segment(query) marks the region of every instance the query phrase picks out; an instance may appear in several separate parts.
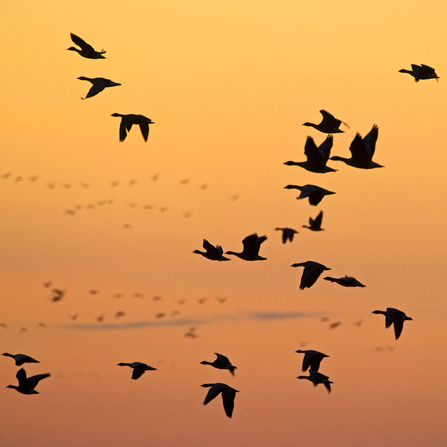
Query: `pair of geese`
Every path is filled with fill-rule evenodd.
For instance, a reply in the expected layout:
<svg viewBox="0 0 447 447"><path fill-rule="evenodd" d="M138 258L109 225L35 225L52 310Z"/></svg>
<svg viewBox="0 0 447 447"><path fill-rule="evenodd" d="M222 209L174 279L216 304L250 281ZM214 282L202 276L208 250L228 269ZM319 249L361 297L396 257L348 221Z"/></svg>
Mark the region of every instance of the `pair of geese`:
<svg viewBox="0 0 447 447"><path fill-rule="evenodd" d="M307 228L313 231L324 231L321 227L323 215L322 210L315 219L309 218L309 225L302 225L303 228ZM288 241L293 242L294 235L298 233L298 231L291 228L286 227L284 228L277 228L274 230L282 231L282 240L283 244L287 243Z"/></svg>
<svg viewBox="0 0 447 447"><path fill-rule="evenodd" d="M110 116L122 118L119 131L119 139L122 143L134 124L139 126L144 139L147 143L149 132L149 124L155 124L151 119L139 114L123 114L115 113ZM76 52L85 58L92 59L105 59L104 55L105 51L97 51L90 45L81 38L71 32L71 40L81 48L71 47L67 49ZM120 86L121 84L102 77L92 78L82 76L77 79L90 82L92 86L85 97L85 99L95 96L108 87Z"/></svg>

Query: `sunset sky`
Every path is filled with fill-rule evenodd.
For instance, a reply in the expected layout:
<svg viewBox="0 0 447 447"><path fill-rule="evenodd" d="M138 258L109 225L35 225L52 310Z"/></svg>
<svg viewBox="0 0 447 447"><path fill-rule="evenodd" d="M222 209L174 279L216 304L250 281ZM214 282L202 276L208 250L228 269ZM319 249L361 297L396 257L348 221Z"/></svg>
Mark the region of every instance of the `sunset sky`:
<svg viewBox="0 0 447 447"><path fill-rule="evenodd" d="M0 281L1 285L0 352L29 354L41 363L24 365L28 375L52 373L36 387L41 394L27 397L5 386L17 384L14 360L0 355L0 445L7 447L230 446L443 447L447 438L446 321L447 210L445 197L447 72L447 2L435 0L428 3L378 0L374 2L313 0L179 1L93 1L59 2L42 0L34 2L8 2L2 5L2 89L0 153ZM316 174L283 162L305 160L304 145L309 134L319 146L327 136L302 123L320 123L322 108L348 124L335 136L331 154L349 158L349 145L358 131L364 137L375 123L380 128L374 160L385 168L362 170L329 160L336 173ZM268 236L259 253L268 260L248 262L233 256L230 262L215 262L193 253L205 239L227 251L242 251L242 240L251 233ZM346 288L320 279L309 289L299 290L302 269L290 265L310 260L326 265L332 277L353 276L367 288ZM333 381L332 392L299 379L303 355L294 351L313 348L328 355L319 370ZM232 419L226 418L220 397L203 407L206 390L200 384L222 382L238 390ZM153 120L147 143L135 125L123 143L119 141L120 120L111 114L142 114ZM313 184L335 192L315 207L296 199L300 191L283 189L287 184ZM384 317L371 312L396 307L411 317L397 342ZM70 50L72 32L99 50L106 49L105 60L90 60ZM440 80L415 80L398 70L422 63L435 68ZM121 84L84 100L91 84L77 79L81 76L106 78ZM235 375L199 363L214 360L216 351L227 356L237 368ZM157 369L131 381L131 369L117 363L141 361ZM313 232L303 227L322 210L324 231ZM292 243L282 244L280 226L299 230ZM54 288L65 290L62 300L52 301Z"/></svg>

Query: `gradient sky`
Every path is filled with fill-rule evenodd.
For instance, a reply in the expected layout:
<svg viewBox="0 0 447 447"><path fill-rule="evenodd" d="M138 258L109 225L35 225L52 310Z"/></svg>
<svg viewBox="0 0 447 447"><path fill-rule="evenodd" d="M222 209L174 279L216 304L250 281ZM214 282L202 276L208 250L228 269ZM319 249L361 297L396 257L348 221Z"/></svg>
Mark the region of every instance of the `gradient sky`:
<svg viewBox="0 0 447 447"><path fill-rule="evenodd" d="M52 1L12 2L2 5L2 87L0 165L0 214L1 352L29 354L42 362L26 366L28 375L50 372L52 376L38 384L39 396L25 396L5 387L16 382L14 360L0 356L0 444L7 446L179 446L378 446L435 447L445 445L447 406L446 400L445 269L446 264L445 149L446 2L386 1L144 1L78 1L69 5ZM316 174L282 164L287 160L304 161L304 143L310 134L319 145L326 136L302 123L319 122L323 108L350 125L335 137L331 155L349 156L349 146L357 131L364 136L377 123L379 134L374 160L386 168L363 171L332 160L336 173ZM205 238L227 250L241 251L243 238L255 232L269 237L260 250L266 262L211 262L194 253ZM289 266L309 259L331 267L331 276L353 275L368 287L349 290L321 279L310 289L298 290L302 269ZM316 349L329 355L319 370L333 381L332 393L299 379L302 359L296 349ZM119 118L110 117L114 112L142 114L154 120L147 144L134 126L123 144L118 141ZM200 384L220 381L238 389L232 420L225 416L220 397L203 407L206 391ZM335 192L313 208L284 185L313 183ZM411 317L398 341L374 310L396 307ZM106 60L88 60L69 50L71 31L99 50L106 49ZM417 82L397 70L421 63L434 67L441 79ZM90 85L77 77L105 77L122 84L83 101ZM214 360L214 352L226 354L237 368L235 376L199 363ZM115 365L140 360L158 369L133 382L130 369ZM315 233L301 227L323 210L323 232ZM278 226L298 229L293 243L282 245ZM66 290L62 301L51 301L51 288Z"/></svg>

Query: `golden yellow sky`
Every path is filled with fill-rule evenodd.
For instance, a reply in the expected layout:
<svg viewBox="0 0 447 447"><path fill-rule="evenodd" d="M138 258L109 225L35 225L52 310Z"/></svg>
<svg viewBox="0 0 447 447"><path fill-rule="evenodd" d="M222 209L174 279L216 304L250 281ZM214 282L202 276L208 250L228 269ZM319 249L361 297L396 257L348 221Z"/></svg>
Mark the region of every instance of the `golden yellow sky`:
<svg viewBox="0 0 447 447"><path fill-rule="evenodd" d="M4 446L191 446L359 446L443 446L446 438L445 317L446 218L444 184L447 155L443 133L446 122L445 2L265 1L78 1L70 5L50 1L10 2L2 6L2 89L0 163L0 259L2 352L26 353L42 363L25 366L28 374L52 373L38 385L39 396L25 396L5 387L16 382L14 360L0 356L0 433ZM364 137L375 123L380 130L374 160L386 168L364 171L331 160L335 173L317 174L283 164L286 160L305 161L304 146L308 134L320 145L326 136L302 123L319 122L323 108L350 125L335 136L331 155L349 156L349 146L357 131ZM255 232L269 237L260 250L266 262L211 262L194 253L205 238L227 250L241 251L243 238ZM368 287L351 290L319 279L311 289L298 290L302 269L289 266L309 259L331 267L330 276L352 275ZM329 355L319 370L333 380L332 393L299 379L302 357L296 349L316 349ZM232 420L225 417L220 396L204 408L201 383L224 382L238 390ZM136 126L120 144L116 112L142 114L153 119L147 144ZM283 187L288 184L315 184L336 192L314 208ZM374 310L396 307L411 317L398 341ZM106 60L88 60L69 50L71 31L99 50L106 49ZM434 67L441 79L416 82L397 70L421 63ZM122 84L82 101L91 85L77 77L105 77ZM213 360L215 351L227 355L237 367L235 377L199 363ZM158 369L133 382L130 369L115 365L140 360ZM301 227L323 210L323 232L315 233ZM283 245L277 226L298 229L293 242ZM51 302L51 288L67 291L61 302Z"/></svg>

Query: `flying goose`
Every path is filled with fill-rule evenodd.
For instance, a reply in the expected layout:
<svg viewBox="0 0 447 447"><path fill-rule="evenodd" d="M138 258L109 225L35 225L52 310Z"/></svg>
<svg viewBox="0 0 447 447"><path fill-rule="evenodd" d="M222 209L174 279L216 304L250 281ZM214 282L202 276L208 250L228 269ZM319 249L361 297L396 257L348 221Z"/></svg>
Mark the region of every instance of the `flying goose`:
<svg viewBox="0 0 447 447"><path fill-rule="evenodd" d="M330 195L335 193L322 188L318 186L308 184L303 186L293 185L288 185L283 188L288 189L299 189L301 192L297 199L301 199L308 198L310 204L314 206L318 205L321 201L325 195Z"/></svg>
<svg viewBox="0 0 447 447"><path fill-rule="evenodd" d="M221 393L222 395L223 404L226 415L231 419L234 407L235 392L240 392L225 384L221 383L208 383L200 385L203 387L208 387L210 388L202 405L206 405L217 396Z"/></svg>
<svg viewBox="0 0 447 447"><path fill-rule="evenodd" d="M17 372L16 377L18 381L18 386L12 385L8 385L7 388L12 388L23 394L40 394L35 389L39 381L50 376L50 373L35 375L27 378L25 370L22 368Z"/></svg>
<svg viewBox="0 0 447 447"><path fill-rule="evenodd" d="M91 59L104 59L106 58L102 55L107 52L103 50L99 52L94 50L94 49L91 45L87 44L84 40L72 33L70 33L71 38L73 42L81 48L80 49L73 47L68 48L68 50L75 51L79 53L83 57Z"/></svg>
<svg viewBox="0 0 447 447"><path fill-rule="evenodd" d="M308 135L306 142L304 152L307 158L307 160L303 162L288 161L283 164L293 166L299 166L311 172L317 173L336 172L336 170L325 165L329 159L330 153L333 143L333 136L330 134L318 148L312 137Z"/></svg>
<svg viewBox="0 0 447 447"><path fill-rule="evenodd" d="M330 384L334 383L331 381L329 381L329 377L322 374L310 368L309 372L310 376L299 376L296 378L301 379L307 379L313 383L315 387L316 386L321 383L325 386L329 393L331 392L331 388Z"/></svg>
<svg viewBox="0 0 447 447"><path fill-rule="evenodd" d="M279 230L282 231L282 241L284 245L287 241L288 241L292 242L295 233L297 233L299 232L295 230L290 228L275 228L275 230Z"/></svg>
<svg viewBox="0 0 447 447"><path fill-rule="evenodd" d="M351 166L362 169L370 169L384 167L372 161L373 156L375 151L375 147L378 136L378 126L374 124L370 132L363 138L357 133L350 146L351 158L347 158L336 156L329 157L332 160L342 161Z"/></svg>
<svg viewBox="0 0 447 447"><path fill-rule="evenodd" d="M8 353L4 353L3 356L6 356L14 358L16 366L20 366L24 364L25 363L41 363L28 355L20 354L13 355Z"/></svg>
<svg viewBox="0 0 447 447"><path fill-rule="evenodd" d="M310 288L316 281L323 271L332 269L328 268L321 264L313 261L307 261L305 262L292 264L292 267L301 267L299 266L305 267L301 278L300 287L301 290L304 290L305 287Z"/></svg>
<svg viewBox="0 0 447 447"><path fill-rule="evenodd" d="M267 238L266 236L259 237L256 233L251 235L250 235L243 239L242 244L243 242L243 250L240 254L232 251L225 252L225 254L229 254L234 255L244 260L249 261L264 260L267 258L262 257L258 254L260 246Z"/></svg>
<svg viewBox="0 0 447 447"><path fill-rule="evenodd" d="M234 370L238 368L237 367L232 365L228 358L225 356L218 353L214 353L217 357L213 362L203 361L199 363L206 365L210 365L218 369L228 369L233 376L234 376Z"/></svg>
<svg viewBox="0 0 447 447"><path fill-rule="evenodd" d="M193 253L199 254L203 256L208 259L218 261L222 261L231 260L228 258L223 256L223 250L221 246L219 245L214 246L205 239L203 239L203 248L207 251L203 252L199 250L194 250Z"/></svg>
<svg viewBox="0 0 447 447"><path fill-rule="evenodd" d="M297 350L296 353L305 353L303 360L302 367L302 371L305 372L310 367L311 370L318 371L320 366L321 361L326 357L330 357L329 356L318 351L312 350Z"/></svg>
<svg viewBox="0 0 447 447"><path fill-rule="evenodd" d="M410 70L402 69L398 71L402 73L407 73L414 77L415 81L415 82L419 82L419 80L430 79L437 79L438 81L439 77L436 74L434 69L426 65L422 64L420 66L415 64L411 64L412 70Z"/></svg>
<svg viewBox="0 0 447 447"><path fill-rule="evenodd" d="M94 78L90 78L83 76L77 78L80 80L83 80L88 81L93 84L85 98L81 98L81 99L85 99L96 95L108 87L119 86L122 84L118 83L117 83L105 78L100 77Z"/></svg>
<svg viewBox="0 0 447 447"><path fill-rule="evenodd" d="M151 119L139 114L129 114L125 115L117 113L114 113L110 116L117 117L121 117L121 122L119 132L119 136L120 142L124 141L128 133L131 129L133 125L139 125L142 134L145 141L149 140L148 139L149 131L149 124L155 124Z"/></svg>
<svg viewBox="0 0 447 447"><path fill-rule="evenodd" d="M328 112L324 110L319 110L323 117L321 123L317 124L307 122L302 125L313 127L321 132L330 134L335 133L342 133L344 132L338 128L342 124L342 120L336 119L333 115Z"/></svg>
<svg viewBox="0 0 447 447"><path fill-rule="evenodd" d="M346 287L367 287L358 281L353 277L347 276L340 278L333 278L328 276L322 279L337 283L340 285Z"/></svg>
<svg viewBox="0 0 447 447"><path fill-rule="evenodd" d="M386 311L376 310L371 313L377 314L381 314L385 315L385 323L387 329L394 323L395 339L399 339L403 329L403 325L405 320L411 320L413 318L407 317L405 313L397 309L387 307Z"/></svg>
<svg viewBox="0 0 447 447"><path fill-rule="evenodd" d="M315 219L309 218L309 225L304 225L301 227L307 228L313 231L323 231L323 229L321 228L323 213L321 210L320 213L318 215Z"/></svg>
<svg viewBox="0 0 447 447"><path fill-rule="evenodd" d="M146 372L144 371L149 371L156 370L156 368L154 368L144 363L138 362L135 362L131 363L119 363L118 366L128 366L134 369L133 370L133 371L131 379L137 380L140 377Z"/></svg>

